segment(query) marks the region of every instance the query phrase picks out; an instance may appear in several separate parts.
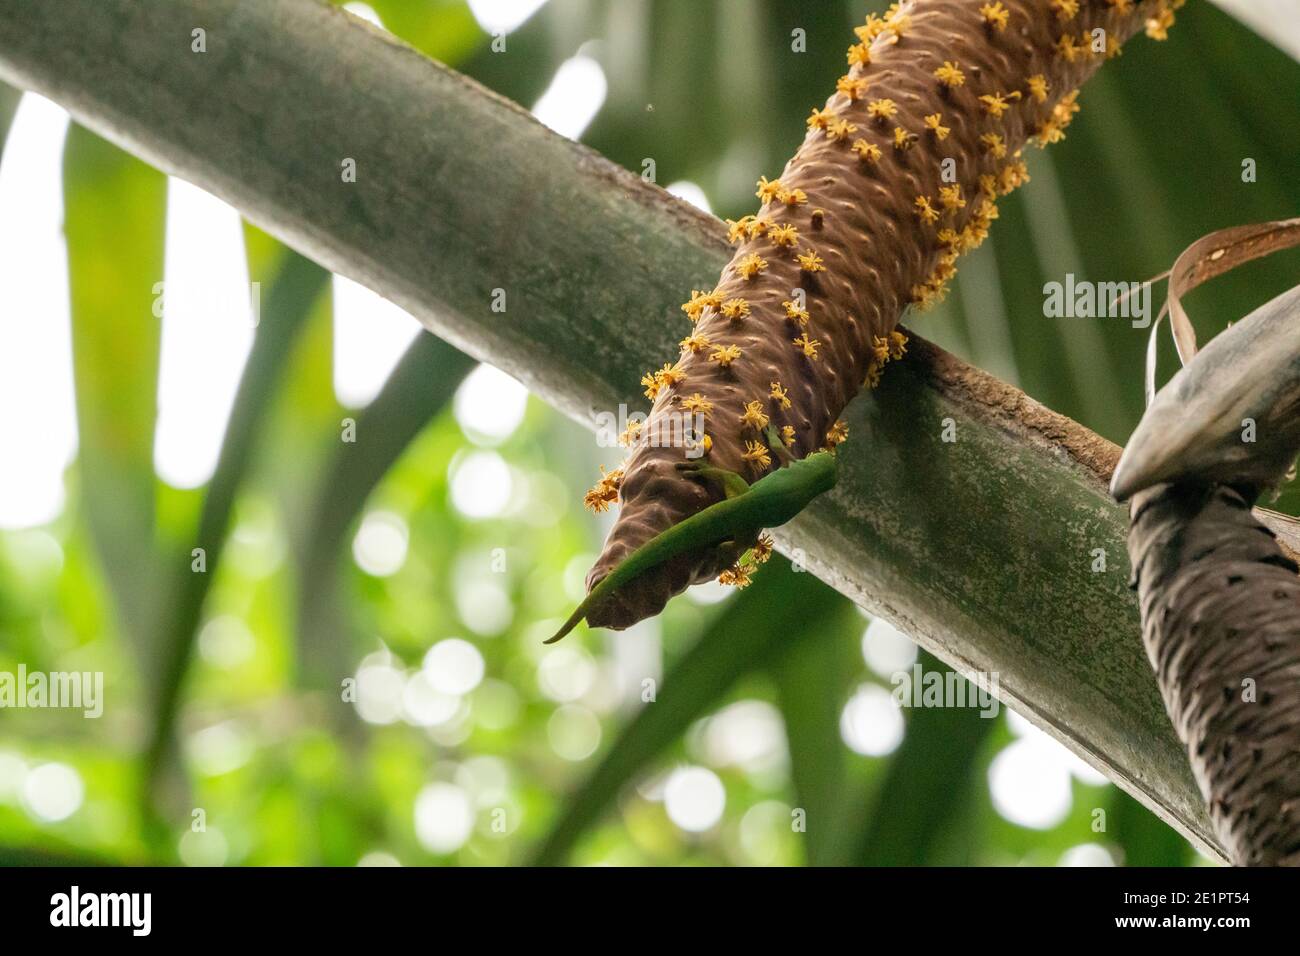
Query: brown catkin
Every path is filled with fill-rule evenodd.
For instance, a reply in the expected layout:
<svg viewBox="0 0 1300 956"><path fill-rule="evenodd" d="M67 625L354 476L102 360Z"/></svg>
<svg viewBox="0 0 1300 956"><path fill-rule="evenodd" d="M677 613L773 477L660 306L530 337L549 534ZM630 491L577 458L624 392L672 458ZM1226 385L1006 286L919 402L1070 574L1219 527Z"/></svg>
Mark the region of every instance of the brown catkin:
<svg viewBox="0 0 1300 956"><path fill-rule="evenodd" d="M864 385L874 384L887 360L902 356L902 335L891 336L906 306L940 299L957 255L979 244L997 213L992 201L1025 180L1020 150L1032 136L1044 144L1057 140L1075 109L1074 90L1145 23L1150 34L1161 37L1181 0L1082 0L1077 4L1048 0L918 0L893 7L886 22L871 16L848 53L848 71L822 110L813 110L806 139L774 185L760 180L761 212L731 226L738 249L704 308L692 306L695 339L668 374L646 377L654 403L642 435L665 434L667 417L683 414L682 401L697 393L711 406L705 416L709 464L742 473L751 482L779 463L762 430L743 416L755 400L778 432L785 428L791 454L800 458L824 446L842 410ZM623 508L586 583L591 588L640 544L718 499L719 490L679 474L683 448L638 444L623 471L619 493ZM644 576L587 616L590 625L621 628L659 612L669 598L689 585L715 577L735 560L735 547L683 556ZM726 364L712 357L724 347L740 351ZM774 382L783 390L790 404L772 396Z"/></svg>
<svg viewBox="0 0 1300 956"><path fill-rule="evenodd" d="M1141 610L1144 643L1172 723L1185 746L1219 840L1235 865L1300 865L1300 581L1295 564L1283 555L1272 534L1252 516L1248 499L1226 485L1160 485L1136 495L1132 504L1128 547Z"/></svg>

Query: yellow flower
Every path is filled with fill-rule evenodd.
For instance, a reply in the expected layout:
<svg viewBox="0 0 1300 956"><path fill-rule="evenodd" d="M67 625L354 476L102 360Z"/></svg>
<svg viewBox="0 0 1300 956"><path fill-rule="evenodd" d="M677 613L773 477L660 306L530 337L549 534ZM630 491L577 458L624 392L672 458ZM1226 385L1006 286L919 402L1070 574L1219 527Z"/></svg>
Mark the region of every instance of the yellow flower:
<svg viewBox="0 0 1300 956"><path fill-rule="evenodd" d="M797 259L803 272L812 273L826 271L823 261L819 255L811 249L807 254L798 254Z"/></svg>
<svg viewBox="0 0 1300 956"><path fill-rule="evenodd" d="M790 301L782 301L786 312L786 318L797 321L802 326L806 324L809 320L809 313L805 310L800 308L794 303Z"/></svg>
<svg viewBox="0 0 1300 956"><path fill-rule="evenodd" d="M799 347L807 358L815 360L818 359L817 350L821 343L819 340L809 338L806 332L799 337L793 340L793 344Z"/></svg>
<svg viewBox="0 0 1300 956"><path fill-rule="evenodd" d="M1107 4L1112 7L1117 14L1122 15L1126 15L1131 12L1133 0L1106 0Z"/></svg>
<svg viewBox="0 0 1300 956"><path fill-rule="evenodd" d="M961 235L951 228L946 228L938 230L937 237L940 242L953 248L958 248L961 244Z"/></svg>
<svg viewBox="0 0 1300 956"><path fill-rule="evenodd" d="M749 238L756 238L764 235L770 227L770 221L762 218L754 218L749 227Z"/></svg>
<svg viewBox="0 0 1300 956"><path fill-rule="evenodd" d="M855 28L854 32L863 43L868 43L887 29L887 24L874 13L867 15L864 25Z"/></svg>
<svg viewBox="0 0 1300 956"><path fill-rule="evenodd" d="M751 559L757 564L764 564L771 556L774 549L774 540L765 532L760 534L757 541L750 552Z"/></svg>
<svg viewBox="0 0 1300 956"><path fill-rule="evenodd" d="M848 425L841 420L837 420L827 433L826 438L826 447L830 448L834 448L846 441L849 433Z"/></svg>
<svg viewBox="0 0 1300 956"><path fill-rule="evenodd" d="M1054 107L1051 116L1039 126L1036 132L1037 141L1040 146L1045 146L1050 143L1058 142L1065 138L1064 129L1069 126L1075 114L1079 112L1080 107L1076 101L1080 92L1076 89L1062 98Z"/></svg>
<svg viewBox="0 0 1300 956"><path fill-rule="evenodd" d="M702 333L694 332L679 343L679 347L684 350L688 350L693 353L697 353L710 347L710 342Z"/></svg>
<svg viewBox="0 0 1300 956"><path fill-rule="evenodd" d="M858 65L865 67L869 65L871 61L869 49L865 43L858 43L849 47L846 56L849 66Z"/></svg>
<svg viewBox="0 0 1300 956"><path fill-rule="evenodd" d="M865 378L864 377L863 387L869 389L874 389L879 385L881 378L881 367L873 363L868 366Z"/></svg>
<svg viewBox="0 0 1300 956"><path fill-rule="evenodd" d="M765 270L768 264L767 261L755 253L751 253L740 260L737 266L737 270L745 280L751 280Z"/></svg>
<svg viewBox="0 0 1300 956"><path fill-rule="evenodd" d="M752 440L746 440L746 449L741 458L757 470L764 470L771 465L769 449L760 442Z"/></svg>
<svg viewBox="0 0 1300 956"><path fill-rule="evenodd" d="M633 419L628 421L627 427L618 439L618 444L623 447L630 447L635 443L643 427L643 422Z"/></svg>
<svg viewBox="0 0 1300 956"><path fill-rule="evenodd" d="M727 318L735 320L743 318L750 315L750 308L749 303L744 298L734 297L723 302L720 311L721 315Z"/></svg>
<svg viewBox="0 0 1300 956"><path fill-rule="evenodd" d="M655 380L661 388L670 388L676 384L686 379L686 373L677 366L672 365L665 363L662 368L654 373Z"/></svg>
<svg viewBox="0 0 1300 956"><path fill-rule="evenodd" d="M601 466L602 476L593 488L588 491L584 497L584 505L595 512L600 513L606 511L611 503L617 500L618 492L623 476L623 469L619 468L605 475L603 466Z"/></svg>
<svg viewBox="0 0 1300 956"><path fill-rule="evenodd" d="M959 184L954 184L949 186L941 187L939 193L941 205L948 210L954 210L964 208L966 203Z"/></svg>
<svg viewBox="0 0 1300 956"><path fill-rule="evenodd" d="M851 101L857 101L865 92L869 83L864 79L856 78L847 75L839 78L836 85L837 92L843 94Z"/></svg>
<svg viewBox="0 0 1300 956"><path fill-rule="evenodd" d="M718 574L717 580L721 584L743 589L752 583L751 571L738 563Z"/></svg>
<svg viewBox="0 0 1300 956"><path fill-rule="evenodd" d="M807 200L807 195L801 188L794 188L787 190L782 190L777 197L778 201L790 206L806 204Z"/></svg>
<svg viewBox="0 0 1300 956"><path fill-rule="evenodd" d="M834 114L831 110L824 108L821 109L813 108L810 115L807 120L807 125L811 128L825 129L834 118Z"/></svg>
<svg viewBox="0 0 1300 956"><path fill-rule="evenodd" d="M930 282L937 283L945 282L955 276L956 272L955 261L957 257L955 253L946 253L941 256L932 273L929 279Z"/></svg>
<svg viewBox="0 0 1300 956"><path fill-rule="evenodd" d="M795 439L795 431L794 427L790 425L785 425L781 431L781 436L783 444L787 447L793 446Z"/></svg>
<svg viewBox="0 0 1300 956"><path fill-rule="evenodd" d="M901 38L911 25L911 17L907 15L897 11L898 4L893 4L890 9L896 11L887 17L887 26L897 37Z"/></svg>
<svg viewBox="0 0 1300 956"><path fill-rule="evenodd" d="M927 128L934 133L937 139L941 141L947 137L950 132L950 128L942 125L942 115L938 113L926 115L924 121Z"/></svg>
<svg viewBox="0 0 1300 956"><path fill-rule="evenodd" d="M782 187L779 179L769 181L766 177L760 177L757 186L756 196L764 203L769 202L778 195Z"/></svg>
<svg viewBox="0 0 1300 956"><path fill-rule="evenodd" d="M1029 91L1037 103L1045 102L1049 94L1050 86L1046 78L1041 74L1037 74L1029 77L1027 82Z"/></svg>
<svg viewBox="0 0 1300 956"><path fill-rule="evenodd" d="M643 374L639 383L644 387L644 393L648 400L654 401L661 388L661 384L653 371Z"/></svg>
<svg viewBox="0 0 1300 956"><path fill-rule="evenodd" d="M1053 110L1053 117L1064 127L1070 123L1074 115L1081 111L1077 101L1080 91L1076 89L1065 96L1057 103Z"/></svg>
<svg viewBox="0 0 1300 956"><path fill-rule="evenodd" d="M950 89L962 86L964 82L964 75L955 62L945 61L940 67L935 70L933 75L939 80L942 85Z"/></svg>
<svg viewBox="0 0 1300 956"><path fill-rule="evenodd" d="M939 212L932 207L929 197L925 196L918 196L914 201L917 216L923 222L928 224L937 221L939 217Z"/></svg>
<svg viewBox="0 0 1300 956"><path fill-rule="evenodd" d="M988 152L996 159L1004 158L1007 152L1007 148L1001 136L995 133L986 133L980 136L980 142L984 149Z"/></svg>
<svg viewBox="0 0 1300 956"><path fill-rule="evenodd" d="M1065 132L1055 123L1049 119L1038 126L1033 134L1038 145L1042 147L1062 141L1066 136Z"/></svg>
<svg viewBox="0 0 1300 956"><path fill-rule="evenodd" d="M1000 191L1004 196L1020 186L1030 181L1026 164L1022 161L1015 161L1004 166L999 173L999 181Z"/></svg>
<svg viewBox="0 0 1300 956"><path fill-rule="evenodd" d="M761 401L751 401L745 405L745 411L741 418L741 424L751 426L760 431L768 426L769 420L768 416L764 413Z"/></svg>
<svg viewBox="0 0 1300 956"><path fill-rule="evenodd" d="M770 382L770 396L777 401L781 408L786 409L791 408L791 403L787 392L779 382Z"/></svg>
<svg viewBox="0 0 1300 956"><path fill-rule="evenodd" d="M913 286L911 291L912 301L919 311L927 311L935 304L944 300L947 291L946 286L936 286L931 281L924 284ZM879 377L878 373L875 381L878 385Z"/></svg>
<svg viewBox="0 0 1300 956"><path fill-rule="evenodd" d="M830 124L826 132L829 139L839 142L846 140L848 136L857 130L857 126L846 120L839 120Z"/></svg>
<svg viewBox="0 0 1300 956"><path fill-rule="evenodd" d="M771 227L768 232L768 238L775 245L779 247L792 247L797 244L798 236L797 228L789 223Z"/></svg>
<svg viewBox="0 0 1300 956"><path fill-rule="evenodd" d="M713 408L713 403L705 399L700 393L697 392L688 397L680 399L681 408L689 412L703 414L707 415Z"/></svg>
<svg viewBox="0 0 1300 956"><path fill-rule="evenodd" d="M1013 93L1007 94L998 93L982 95L979 99L985 111L995 118L999 118L1011 107L1007 99L1015 100L1021 97L1020 91L1014 91Z"/></svg>
<svg viewBox="0 0 1300 956"><path fill-rule="evenodd" d="M852 149L858 156L860 160L871 163L875 163L881 158L882 152L879 147L862 139L857 139L852 145Z"/></svg>
<svg viewBox="0 0 1300 956"><path fill-rule="evenodd" d="M869 116L878 121L882 122L892 118L897 112L897 107L893 100L886 98L869 101L867 111Z"/></svg>
<svg viewBox="0 0 1300 956"><path fill-rule="evenodd" d="M1009 12L1001 2L985 3L979 11L986 25L1000 31L1005 30L1008 24Z"/></svg>
<svg viewBox="0 0 1300 956"><path fill-rule="evenodd" d="M915 134L910 133L901 127L895 127L893 133L893 139L892 144L895 149L899 151L905 151L911 148L918 138Z"/></svg>
<svg viewBox="0 0 1300 956"><path fill-rule="evenodd" d="M741 351L740 347L733 345L727 346L718 346L709 356L710 360L716 362L722 367L726 368L741 355Z"/></svg>
<svg viewBox="0 0 1300 956"><path fill-rule="evenodd" d="M690 300L680 307L694 323L699 318L704 309L709 307L716 308L721 304L721 296L715 292L707 293L692 289Z"/></svg>
<svg viewBox="0 0 1300 956"><path fill-rule="evenodd" d="M1057 16L1062 22L1067 21L1076 16L1079 10L1079 0L1051 0L1049 5L1056 10Z"/></svg>
<svg viewBox="0 0 1300 956"><path fill-rule="evenodd" d="M1074 35L1066 34L1062 34L1058 39L1056 46L1058 55L1064 59L1069 63L1073 63L1078 59L1080 55L1087 55L1076 45Z"/></svg>
<svg viewBox="0 0 1300 956"><path fill-rule="evenodd" d="M906 347L908 340L907 336L903 333L896 330L889 333L890 347L890 358L894 360L899 360L903 358L906 353Z"/></svg>
<svg viewBox="0 0 1300 956"><path fill-rule="evenodd" d="M755 218L753 215L747 215L738 220L734 221L729 219L725 220L728 226L728 240L733 244L742 241L747 237L749 229Z"/></svg>
<svg viewBox="0 0 1300 956"><path fill-rule="evenodd" d="M883 365L889 360L889 343L887 338L883 336L873 336L872 343L872 349L873 363Z"/></svg>

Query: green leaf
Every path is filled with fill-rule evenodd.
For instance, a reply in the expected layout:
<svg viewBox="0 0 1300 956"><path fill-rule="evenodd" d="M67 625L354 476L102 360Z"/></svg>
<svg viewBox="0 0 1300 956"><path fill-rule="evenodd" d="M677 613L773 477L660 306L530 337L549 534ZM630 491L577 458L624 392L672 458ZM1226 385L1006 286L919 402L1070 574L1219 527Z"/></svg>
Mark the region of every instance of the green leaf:
<svg viewBox="0 0 1300 956"><path fill-rule="evenodd" d="M975 783L974 771L984 742L997 724L995 719L981 717L978 708L946 707L911 707L903 742L893 754L869 814L853 862L868 866L914 866L934 864L937 849L964 857L960 844L971 845L974 827L960 827L962 816L973 804L970 793ZM948 674L950 668L923 650L918 659L924 673ZM963 858L954 862L970 863Z"/></svg>
<svg viewBox="0 0 1300 956"><path fill-rule="evenodd" d="M532 859L535 865L557 865L563 862L584 832L595 824L623 787L681 736L691 723L711 711L741 676L766 667L774 656L787 649L794 634L802 647L816 648L844 634L836 616L848 603L840 595L808 573L795 572L787 560L775 555L747 588L714 618L697 642L665 675L656 700L640 709L588 779L564 801L565 809Z"/></svg>
<svg viewBox="0 0 1300 956"><path fill-rule="evenodd" d="M156 415L161 319L155 315L156 284L162 281L167 177L74 123L69 130L64 159L65 228L69 263L72 339L80 453L80 495L92 537L125 628L148 659L145 640L156 606L152 582L156 569L153 547L155 520L153 446Z"/></svg>
<svg viewBox="0 0 1300 956"><path fill-rule="evenodd" d="M342 544L372 491L417 435L446 407L461 382L476 362L429 332L421 332L407 349L376 398L356 417L354 441L342 441L327 465L309 513L308 530L299 553L298 650L303 684L320 688L343 677L349 667L344 619L337 592L339 559Z"/></svg>
<svg viewBox="0 0 1300 956"><path fill-rule="evenodd" d="M770 668L784 719L791 763L791 776L798 806L806 812L806 861L811 865L838 864L847 840L856 831L856 814L845 815L846 754L839 727L842 707L853 676L862 669L858 639L864 621L850 602L842 599L839 608L827 616L819 640L793 642Z"/></svg>
<svg viewBox="0 0 1300 956"><path fill-rule="evenodd" d="M147 801L167 764L184 679L192 655L203 606L217 572L236 495L248 471L267 412L281 386L290 353L330 274L298 254L286 249L279 271L266 294L257 333L239 384L214 475L208 485L194 538L169 555L170 588L157 642L159 666L153 703L151 736L145 763ZM206 573L191 571L191 553L194 548L205 549Z"/></svg>
<svg viewBox="0 0 1300 956"><path fill-rule="evenodd" d="M454 67L488 39L480 27L464 0L366 0L367 4L378 14L385 28L426 55ZM340 5L346 0L332 0Z"/></svg>

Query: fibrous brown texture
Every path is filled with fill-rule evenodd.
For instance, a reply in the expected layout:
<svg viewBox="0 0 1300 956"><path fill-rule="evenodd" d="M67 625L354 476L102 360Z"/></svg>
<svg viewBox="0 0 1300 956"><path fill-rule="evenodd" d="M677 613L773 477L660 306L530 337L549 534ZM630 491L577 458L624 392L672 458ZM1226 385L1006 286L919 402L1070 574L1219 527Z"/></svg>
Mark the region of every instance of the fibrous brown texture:
<svg viewBox="0 0 1300 956"><path fill-rule="evenodd" d="M884 21L871 16L848 53L849 69L824 107L811 115L807 137L778 180L759 182L760 213L730 225L738 249L712 292L694 293L684 309L695 324L676 365L646 376L647 393L655 402L641 435L663 435L671 416L703 412L709 463L755 479L779 464L762 425L767 419L797 458L844 437L832 429L840 413L862 387L874 385L888 360L902 357L905 339L894 330L906 306L940 299L958 255L980 244L997 213L994 201L1027 178L1019 151L1032 136L1044 145L1058 139L1075 110L1075 88L1145 22L1149 34L1162 38L1181 0L918 0L896 6ZM639 443L616 483L606 480L594 495L599 508L619 493L623 508L587 581L589 589L649 538L716 500L719 490L681 476L682 447ZM648 574L588 616L591 625L621 628L659 612L671 596L724 570L732 556L713 550L680 558Z"/></svg>
<svg viewBox="0 0 1300 956"><path fill-rule="evenodd" d="M1174 727L1188 749L1191 765L1222 844L1237 865L1300 865L1300 585L1296 565L1281 552L1271 533L1252 516L1248 499L1225 485L1165 484L1138 493L1132 505L1129 550L1141 607L1144 642Z"/></svg>

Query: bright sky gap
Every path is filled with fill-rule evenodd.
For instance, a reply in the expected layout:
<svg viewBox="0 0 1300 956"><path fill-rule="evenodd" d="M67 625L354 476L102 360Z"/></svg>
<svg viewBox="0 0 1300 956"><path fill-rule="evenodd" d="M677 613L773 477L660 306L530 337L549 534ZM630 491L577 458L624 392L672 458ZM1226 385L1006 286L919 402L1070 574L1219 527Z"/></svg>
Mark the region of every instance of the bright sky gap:
<svg viewBox="0 0 1300 956"><path fill-rule="evenodd" d="M154 456L155 470L162 480L177 488L196 488L206 483L214 472L237 387L254 337L253 289L250 283L240 215L233 207L184 180L168 179L161 349Z"/></svg>
<svg viewBox="0 0 1300 956"><path fill-rule="evenodd" d="M76 455L77 433L72 364L69 290L66 246L63 235L62 156L69 120L66 112L45 98L29 93L21 98L0 164L0 407L6 409L4 446L0 456L0 528L21 528L49 523L61 513L64 503L63 471Z"/></svg>

